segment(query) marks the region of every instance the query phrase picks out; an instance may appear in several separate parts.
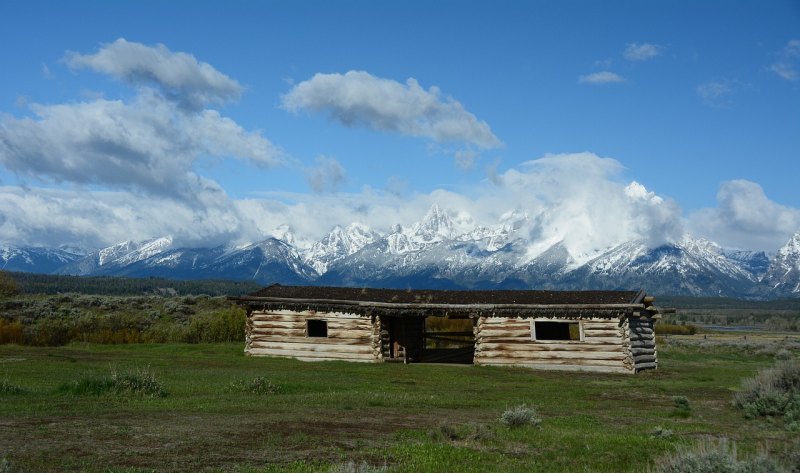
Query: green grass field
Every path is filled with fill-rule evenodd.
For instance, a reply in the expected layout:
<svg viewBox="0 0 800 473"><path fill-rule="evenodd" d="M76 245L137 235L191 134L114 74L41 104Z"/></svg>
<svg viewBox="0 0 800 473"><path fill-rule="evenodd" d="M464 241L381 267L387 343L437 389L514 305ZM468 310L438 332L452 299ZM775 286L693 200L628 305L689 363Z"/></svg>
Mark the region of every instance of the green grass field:
<svg viewBox="0 0 800 473"><path fill-rule="evenodd" d="M660 370L634 376L535 371L519 369L442 365L362 364L339 362L305 363L287 359L244 357L241 343L207 344L72 345L61 347L0 346L0 384L22 389L0 389L0 457L8 471L256 471L328 471L332 466L350 462L383 467L392 472L460 471L465 472L515 471L580 472L642 471L659 457L706 436L725 437L735 442L742 457L763 451L786 464L797 446L798 433L786 430L778 420L746 419L731 403L733 392L760 368L773 365L773 352L754 345L752 341L743 346L664 343L659 346ZM64 388L87 380L106 379L114 372L138 370L154 374L168 395L151 397L128 392L82 392ZM499 417L506 409L523 403L536 408L542 424L511 429L499 423ZM265 393L250 392L246 387L259 376L271 383ZM686 396L691 410L676 408L675 396Z"/></svg>

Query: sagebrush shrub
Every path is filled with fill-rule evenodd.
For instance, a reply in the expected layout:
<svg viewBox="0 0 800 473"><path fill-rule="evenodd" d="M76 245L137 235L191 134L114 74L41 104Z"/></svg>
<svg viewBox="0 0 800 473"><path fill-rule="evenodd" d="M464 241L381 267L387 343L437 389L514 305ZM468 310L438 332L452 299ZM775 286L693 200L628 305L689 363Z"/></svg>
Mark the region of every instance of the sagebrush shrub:
<svg viewBox="0 0 800 473"><path fill-rule="evenodd" d="M781 473L786 471L776 462L764 454L760 454L754 458L740 461L737 457L736 445L723 438L718 440L710 439L704 439L689 448L678 449L675 453L656 460L655 464L649 468L650 473Z"/></svg>
<svg viewBox="0 0 800 473"><path fill-rule="evenodd" d="M657 426L651 431L650 436L654 438L668 438L672 436L673 432L671 429L665 428L661 426Z"/></svg>
<svg viewBox="0 0 800 473"><path fill-rule="evenodd" d="M754 377L743 380L741 390L734 395L733 404L743 410L746 417L750 418L762 416L784 417L786 427L793 430L800 429L800 390L800 363L796 359L781 362L772 368L761 370Z"/></svg>
<svg viewBox="0 0 800 473"><path fill-rule="evenodd" d="M74 395L100 395L108 393L125 394L132 394L150 397L164 397L168 394L155 376L148 368L132 371L120 372L113 370L110 376L90 376L64 383L58 388L57 392Z"/></svg>
<svg viewBox="0 0 800 473"><path fill-rule="evenodd" d="M0 382L0 395L5 394L21 394L26 392L26 390L19 386L12 383L6 379L2 379Z"/></svg>
<svg viewBox="0 0 800 473"><path fill-rule="evenodd" d="M691 408L689 400L684 396L676 396L674 397L673 398L674 406L676 409L685 410L691 410Z"/></svg>
<svg viewBox="0 0 800 473"><path fill-rule="evenodd" d="M506 409L500 417L500 422L508 427L512 428L527 425L539 426L541 424L541 420L537 415L535 408L522 404L520 405Z"/></svg>
<svg viewBox="0 0 800 473"><path fill-rule="evenodd" d="M242 392L256 394L277 394L281 392L281 387L273 383L261 375L250 380L239 380L230 383L229 390L235 392Z"/></svg>
<svg viewBox="0 0 800 473"><path fill-rule="evenodd" d="M136 371L118 372L114 370L111 375L111 379L114 389L119 393L129 393L153 397L165 397L167 394L163 387L152 372L147 367Z"/></svg>

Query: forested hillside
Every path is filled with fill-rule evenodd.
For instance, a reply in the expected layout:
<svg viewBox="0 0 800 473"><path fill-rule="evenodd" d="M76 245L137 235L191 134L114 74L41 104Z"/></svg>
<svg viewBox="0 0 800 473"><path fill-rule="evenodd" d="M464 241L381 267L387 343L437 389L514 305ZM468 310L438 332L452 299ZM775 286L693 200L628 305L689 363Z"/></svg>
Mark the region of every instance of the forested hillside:
<svg viewBox="0 0 800 473"><path fill-rule="evenodd" d="M70 276L37 274L16 272L6 272L16 282L20 291L25 294L48 294L73 293L103 295L141 295L145 294L168 295L196 295L203 294L213 296L234 296L246 294L257 290L263 286L258 283L250 281L196 280L170 280L162 278L133 278L98 276Z"/></svg>

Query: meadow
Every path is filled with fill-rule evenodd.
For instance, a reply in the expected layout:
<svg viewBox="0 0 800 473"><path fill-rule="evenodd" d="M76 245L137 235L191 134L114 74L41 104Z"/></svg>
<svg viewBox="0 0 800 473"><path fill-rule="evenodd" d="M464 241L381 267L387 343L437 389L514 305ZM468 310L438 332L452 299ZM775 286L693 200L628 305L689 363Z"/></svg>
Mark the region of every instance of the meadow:
<svg viewBox="0 0 800 473"><path fill-rule="evenodd" d="M674 454L708 438L727 439L742 459L767 456L790 471L800 470L800 436L779 417L760 416L749 418L731 402L745 379L759 370L800 355L800 340L795 333L766 337L737 335L659 338L659 369L634 376L555 372L473 366L410 364L305 363L289 359L245 357L240 342L204 344L166 343L107 345L76 342L56 347L0 345L0 471L68 471L113 472L166 471L309 472L313 471L464 472L508 471L589 472L647 471ZM514 428L499 419L512 408L523 406L535 409L535 421Z"/></svg>

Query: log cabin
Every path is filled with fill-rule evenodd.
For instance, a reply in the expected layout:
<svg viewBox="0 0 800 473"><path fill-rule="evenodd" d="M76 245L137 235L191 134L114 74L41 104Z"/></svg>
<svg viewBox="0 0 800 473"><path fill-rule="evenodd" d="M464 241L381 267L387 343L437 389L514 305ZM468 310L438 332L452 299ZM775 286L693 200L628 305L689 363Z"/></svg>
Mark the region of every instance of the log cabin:
<svg viewBox="0 0 800 473"><path fill-rule="evenodd" d="M654 325L663 311L653 305L654 298L641 291L568 291L510 290L476 291L404 290L357 288L284 286L275 284L246 296L230 298L247 309L245 353L252 356L279 356L308 361L340 360L364 362L442 362L525 367L536 369L634 373L658 367Z"/></svg>

